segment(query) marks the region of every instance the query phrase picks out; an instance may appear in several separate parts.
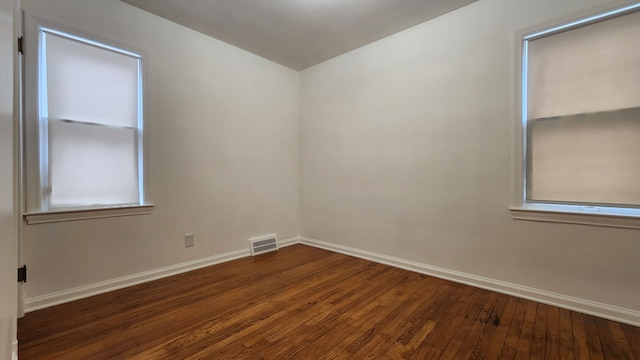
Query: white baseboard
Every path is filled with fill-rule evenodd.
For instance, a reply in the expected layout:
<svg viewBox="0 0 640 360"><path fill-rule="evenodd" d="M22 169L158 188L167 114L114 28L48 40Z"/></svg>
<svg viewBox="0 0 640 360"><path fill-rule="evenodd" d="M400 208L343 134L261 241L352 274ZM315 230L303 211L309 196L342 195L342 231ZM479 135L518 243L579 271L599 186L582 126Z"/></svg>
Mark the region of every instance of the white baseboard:
<svg viewBox="0 0 640 360"><path fill-rule="evenodd" d="M295 237L293 238L286 239L280 240L278 240L278 247L281 248L293 245L298 244L300 243L300 239L299 237Z"/></svg>
<svg viewBox="0 0 640 360"><path fill-rule="evenodd" d="M30 312L88 297L159 279L213 265L249 256L251 251L247 248L213 256L140 273L109 280L88 285L44 295L25 299L25 311ZM279 246L284 247L299 243L299 237L279 241Z"/></svg>
<svg viewBox="0 0 640 360"><path fill-rule="evenodd" d="M392 266L464 284L526 299L566 309L600 317L640 327L640 311L622 308L606 304L546 291L497 280L442 268L358 249L307 238L300 238L300 243Z"/></svg>
<svg viewBox="0 0 640 360"><path fill-rule="evenodd" d="M299 243L412 271L468 285L551 305L640 327L640 311L632 310L592 301L515 284L420 263L367 251L303 237L297 237L281 240L277 243L281 248L294 245ZM162 278L229 261L249 256L249 249L231 252L115 279L54 293L26 299L24 308L29 312L64 303ZM17 356L17 343L14 344L16 356Z"/></svg>

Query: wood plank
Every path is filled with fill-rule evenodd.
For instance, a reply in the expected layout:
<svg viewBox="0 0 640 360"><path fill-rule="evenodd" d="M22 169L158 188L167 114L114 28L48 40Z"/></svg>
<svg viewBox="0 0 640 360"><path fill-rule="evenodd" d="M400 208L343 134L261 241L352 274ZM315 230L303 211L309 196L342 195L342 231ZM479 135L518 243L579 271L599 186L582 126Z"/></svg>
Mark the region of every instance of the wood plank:
<svg viewBox="0 0 640 360"><path fill-rule="evenodd" d="M360 317L365 319L357 325L362 331L355 332L346 337L340 342L336 348L343 349L353 357L368 355L374 352L374 344L376 348L388 336L386 329L392 327L396 324L403 318L405 306L407 305L407 301L412 295L409 291L403 290L399 291L398 288L403 288L403 282L395 285L384 295L376 301L378 310L365 314L359 313ZM321 348L322 352L326 352L326 348Z"/></svg>
<svg viewBox="0 0 640 360"><path fill-rule="evenodd" d="M477 359L498 359L502 349L507 346L507 341L512 322L516 316L516 311L517 299L514 297L504 295L509 299L505 309L499 319L499 324L493 337L482 343L482 348L477 351L474 351L472 358Z"/></svg>
<svg viewBox="0 0 640 360"><path fill-rule="evenodd" d="M549 306L544 304L538 304L536 314L534 330L529 358L534 360L539 359L544 359L546 352L547 335L548 317L548 310Z"/></svg>
<svg viewBox="0 0 640 360"><path fill-rule="evenodd" d="M471 311L457 330L456 334L453 334L453 338L449 343L441 355L442 358L468 358L474 345L479 339L480 334L479 330L484 329L486 324L490 323L492 320L490 315L496 306L495 302L499 296L498 293L486 291L488 296L482 297L484 301L477 303L478 307Z"/></svg>
<svg viewBox="0 0 640 360"><path fill-rule="evenodd" d="M522 359L529 359L532 349L532 345L535 328L535 323L536 315L538 304L531 302L527 302L525 316L522 325L522 330L519 339L515 359L521 360Z"/></svg>
<svg viewBox="0 0 640 360"><path fill-rule="evenodd" d="M559 355L560 359L578 359L574 351L574 343L573 326L571 316L571 311L564 309L557 309L559 313L559 338L558 342L559 350ZM555 330L551 329L551 333Z"/></svg>
<svg viewBox="0 0 640 360"><path fill-rule="evenodd" d="M573 325L574 351L576 359L589 359L589 348L587 342L586 331L584 322L584 318L582 314L572 312L571 315Z"/></svg>
<svg viewBox="0 0 640 360"><path fill-rule="evenodd" d="M560 309L556 307L552 306L547 306L547 322L545 354L543 358L548 359L558 358L562 358L560 354L560 341L559 339L561 335L560 324ZM562 359L567 359L565 357Z"/></svg>
<svg viewBox="0 0 640 360"><path fill-rule="evenodd" d="M585 333L588 347L589 351L589 359L596 360L600 360L605 359L604 352L602 345L601 339L598 331L595 318L590 316L584 316L584 321Z"/></svg>
<svg viewBox="0 0 640 360"><path fill-rule="evenodd" d="M599 318L594 318L594 321L598 330L598 333L600 337L600 341L603 351L606 354L605 359L623 359L618 349L620 344L614 340L611 330L609 326L609 322L603 319Z"/></svg>
<svg viewBox="0 0 640 360"><path fill-rule="evenodd" d="M462 292L453 303L449 304L447 309L439 313L443 315L434 318L437 322L435 331L430 334L422 343L415 352L407 352L404 356L419 359L441 358L443 353L451 343L458 344L459 338L451 335L457 333L459 329L466 320L468 321L470 316L476 316L486 301L484 297L488 293L482 289L462 288ZM476 296L478 294L482 296Z"/></svg>
<svg viewBox="0 0 640 360"><path fill-rule="evenodd" d="M499 294L494 294L497 295L489 300L488 305L474 323L469 333L466 337L455 356L461 359L482 359L487 358L486 353L486 349L500 326L501 322L501 318L505 319L504 311L510 296ZM503 337L506 336L506 330ZM501 326L506 329L505 325Z"/></svg>
<svg viewBox="0 0 640 360"><path fill-rule="evenodd" d="M478 351L481 347L485 336L490 338L498 325L493 325L497 318L496 311L502 311L504 304L500 299L505 297L497 293L492 293L482 309L467 329L465 336L457 336L463 339L458 348L454 356L458 359L470 359L474 351Z"/></svg>
<svg viewBox="0 0 640 360"><path fill-rule="evenodd" d="M410 337L406 343L396 342L384 353L381 359L394 359L409 358L415 351L433 331L437 324L435 321L427 321L422 323L420 327L415 327L415 325L408 322L404 324L403 333L410 331L413 336Z"/></svg>
<svg viewBox="0 0 640 360"><path fill-rule="evenodd" d="M328 251L301 245L295 245L257 257L240 259L31 313L18 321L19 357L26 359L213 359L400 359L404 358L507 359L519 358L576 359L640 359L640 329L635 327L451 282Z"/></svg>
<svg viewBox="0 0 640 360"><path fill-rule="evenodd" d="M614 323L619 326L623 333L627 343L628 343L633 355L636 360L640 360L640 328L636 327L626 324Z"/></svg>
<svg viewBox="0 0 640 360"><path fill-rule="evenodd" d="M364 306L353 306L353 298L326 310L330 313L331 322L337 323L337 327L329 328L320 323L303 324L294 330L295 336L288 339L291 345L273 354L273 358L318 358L324 354L327 349L338 347L342 340L347 337L356 330L362 335L369 334L370 330L367 326L370 317L379 313L381 318L394 308L380 305L377 301L379 293L384 290L378 288L373 288L368 292L363 292L356 302ZM394 269L388 276L381 280L388 284L394 284L402 278L403 273ZM366 314L362 314L363 307L370 309ZM348 331L344 331L344 324L348 324ZM341 350L347 351L346 347Z"/></svg>
<svg viewBox="0 0 640 360"><path fill-rule="evenodd" d="M510 324L507 336L501 349L499 359L515 359L518 349L518 345L522 331L524 320L526 313L527 301L523 299L518 299L513 319ZM499 345L494 345L498 348L499 348Z"/></svg>
<svg viewBox="0 0 640 360"><path fill-rule="evenodd" d="M363 356L377 358L399 356L403 353L416 348L422 341L421 335L427 336L433 328L435 323L426 324L427 319L431 318L431 314L435 311L436 306L429 308L425 308L424 305L430 303L429 299L446 298L452 289L445 286L438 286L428 285L425 281L420 287L418 291L413 292L411 295L400 308L400 312L394 317L382 331L384 335L381 343L377 345L375 349L362 349L352 354L348 354L356 358ZM421 328L416 327L416 324L424 324ZM337 352L334 348L331 353ZM412 340L413 344L409 344Z"/></svg>
<svg viewBox="0 0 640 360"><path fill-rule="evenodd" d="M339 280L344 276L352 276L355 281L363 280L369 276L374 268L381 272L387 268L368 266L364 268L357 266L350 269L354 272L341 273L334 276L324 278L322 282L316 283L307 282L298 287L293 291L285 293L279 293L274 297L258 304L254 305L251 312L244 312L230 316L222 321L210 324L203 324L200 328L185 334L178 339L172 340L170 344L161 344L150 350L149 354L142 352L138 358L142 359L152 356L171 356L177 358L186 358L194 355L191 350L197 346L197 357L202 358L206 353L215 352L237 340L241 341L246 334L250 335L264 328L275 321L279 321L291 314L290 302L301 302L304 310L297 312L301 315L297 318L287 319L287 321L301 319L309 322L309 313L316 317L325 315L320 311L316 311L318 303L326 302L339 297L341 293L330 280L334 279ZM325 287L323 281L328 281L331 286ZM283 336L287 334L279 333L271 335ZM216 344L207 346L212 340ZM272 337L270 341L278 340ZM268 312L268 316L263 312ZM185 344L189 344L188 348Z"/></svg>

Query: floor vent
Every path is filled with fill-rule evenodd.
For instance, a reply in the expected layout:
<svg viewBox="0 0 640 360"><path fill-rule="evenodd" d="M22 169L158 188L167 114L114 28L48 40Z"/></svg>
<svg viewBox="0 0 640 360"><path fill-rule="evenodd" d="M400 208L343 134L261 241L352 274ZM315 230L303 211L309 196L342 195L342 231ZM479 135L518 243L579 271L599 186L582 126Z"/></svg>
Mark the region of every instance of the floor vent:
<svg viewBox="0 0 640 360"><path fill-rule="evenodd" d="M276 233L272 235L268 235L249 239L250 244L251 256L253 256L273 251L278 250L277 238Z"/></svg>

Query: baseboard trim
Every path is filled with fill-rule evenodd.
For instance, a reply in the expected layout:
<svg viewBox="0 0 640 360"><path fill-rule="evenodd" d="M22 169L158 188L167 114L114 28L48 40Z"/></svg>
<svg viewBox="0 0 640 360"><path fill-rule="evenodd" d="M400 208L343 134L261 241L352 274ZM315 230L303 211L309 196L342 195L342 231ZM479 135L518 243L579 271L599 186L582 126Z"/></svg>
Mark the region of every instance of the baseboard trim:
<svg viewBox="0 0 640 360"><path fill-rule="evenodd" d="M17 340L13 340L12 345L12 360L18 360L18 342Z"/></svg>
<svg viewBox="0 0 640 360"><path fill-rule="evenodd" d="M295 237L278 241L279 247L285 247L297 244L303 244L400 268L476 287L583 313L640 327L640 311L628 309L556 293L456 271L349 247L304 237ZM128 276L41 296L25 299L25 312L30 312L88 297L171 276L209 266L241 258L250 256L249 248L230 252ZM14 345L16 357L18 345L16 341Z"/></svg>
<svg viewBox="0 0 640 360"><path fill-rule="evenodd" d="M135 274L101 282L31 298L25 299L25 310L27 313L53 306L124 288L167 277L241 258L250 256L250 250L247 248L182 263L166 267ZM279 241L279 246L284 247L299 243L299 238L295 237Z"/></svg>
<svg viewBox="0 0 640 360"><path fill-rule="evenodd" d="M603 318L640 327L640 311L632 310L574 297L542 290L479 276L415 262L403 259L313 239L301 237L299 243L392 266L476 287L538 302Z"/></svg>
<svg viewBox="0 0 640 360"><path fill-rule="evenodd" d="M300 243L300 239L299 237L295 237L293 238L286 239L280 240L278 240L278 247L281 248L293 245L298 244Z"/></svg>

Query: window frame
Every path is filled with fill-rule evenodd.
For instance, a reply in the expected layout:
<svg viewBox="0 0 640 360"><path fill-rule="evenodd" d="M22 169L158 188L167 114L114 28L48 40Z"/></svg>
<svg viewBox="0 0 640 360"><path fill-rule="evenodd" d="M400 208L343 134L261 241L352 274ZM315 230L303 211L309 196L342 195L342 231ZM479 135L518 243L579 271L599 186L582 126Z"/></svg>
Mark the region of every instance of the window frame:
<svg viewBox="0 0 640 360"><path fill-rule="evenodd" d="M587 26L594 23L640 11L640 2L633 2L623 6L594 9L590 12L559 21L516 33L514 58L516 59L514 73L517 73L514 92L514 117L517 121L512 137L514 150L513 163L513 169L512 204L509 208L513 219L534 221L563 223L611 227L640 229L640 207L625 207L603 204L577 204L569 202L563 203L554 203L527 199L527 172L528 168L527 147L527 92L528 42L537 39L559 33L582 26Z"/></svg>
<svg viewBox="0 0 640 360"><path fill-rule="evenodd" d="M147 96L146 55L144 51L111 39L77 30L24 12L24 35L25 55L22 60L23 94L24 110L21 122L23 136L21 140L22 164L20 173L21 181L24 185L23 217L27 224L33 224L136 215L150 214L154 206L150 200L149 183L147 108ZM50 208L46 202L42 177L48 176L48 169L44 169L41 163L43 149L41 149L41 137L46 135L41 132L40 119L40 98L41 35L43 31L72 40L125 54L132 54L138 56L138 92L140 99L138 109L138 123L136 141L136 149L138 165L138 202L130 204L94 205Z"/></svg>

